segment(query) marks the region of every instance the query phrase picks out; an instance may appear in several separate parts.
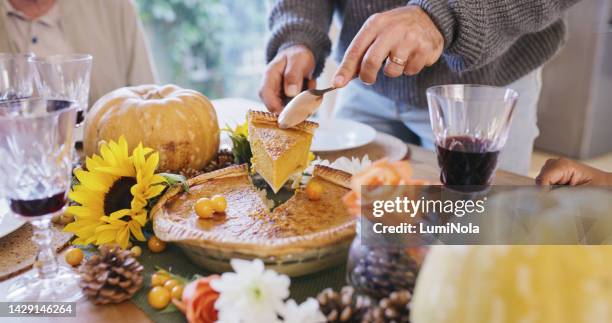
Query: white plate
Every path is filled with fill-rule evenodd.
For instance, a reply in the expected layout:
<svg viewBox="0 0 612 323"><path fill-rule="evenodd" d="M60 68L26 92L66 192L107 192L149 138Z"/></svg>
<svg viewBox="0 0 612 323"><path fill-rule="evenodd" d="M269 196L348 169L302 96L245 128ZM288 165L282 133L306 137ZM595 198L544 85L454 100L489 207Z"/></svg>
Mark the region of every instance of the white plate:
<svg viewBox="0 0 612 323"><path fill-rule="evenodd" d="M4 237L22 226L26 222L16 217L10 213L8 205L5 199L0 198L0 238Z"/></svg>
<svg viewBox="0 0 612 323"><path fill-rule="evenodd" d="M312 152L327 152L351 149L363 146L374 141L376 137L376 130L370 126L365 124L350 120L342 119L331 119L329 120L316 120L319 124L319 128L316 130L311 148Z"/></svg>

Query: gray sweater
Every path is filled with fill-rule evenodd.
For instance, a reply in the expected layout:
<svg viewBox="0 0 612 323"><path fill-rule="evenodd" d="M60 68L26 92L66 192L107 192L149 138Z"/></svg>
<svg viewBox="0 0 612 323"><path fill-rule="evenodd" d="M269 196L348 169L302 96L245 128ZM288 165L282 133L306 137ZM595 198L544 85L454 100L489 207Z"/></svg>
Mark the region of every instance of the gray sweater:
<svg viewBox="0 0 612 323"><path fill-rule="evenodd" d="M343 22L336 50L336 58L340 61L349 44L368 17L375 13L385 11L408 4L418 5L428 13L444 37L445 45L443 56L438 62L415 76L403 76L393 79L386 76L380 71L376 84L369 86L375 91L397 102L405 102L413 106L426 107L425 89L434 85L456 83L466 83L504 86L509 84L542 65L560 49L565 40L566 28L561 18L562 12L580 0L335 0L275 0L269 18L271 37L267 46L267 60L271 61L279 50L295 44L303 44L313 51L316 61L315 76L318 76L331 49L331 42L327 34L335 11Z"/></svg>

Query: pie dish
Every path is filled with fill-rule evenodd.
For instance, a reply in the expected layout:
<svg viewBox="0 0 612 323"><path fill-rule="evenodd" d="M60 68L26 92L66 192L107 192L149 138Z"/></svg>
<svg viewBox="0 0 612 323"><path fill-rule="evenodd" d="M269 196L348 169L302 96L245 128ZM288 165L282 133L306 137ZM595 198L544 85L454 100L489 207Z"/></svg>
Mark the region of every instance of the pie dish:
<svg viewBox="0 0 612 323"><path fill-rule="evenodd" d="M310 201L303 190L298 189L292 197L272 210L263 190L253 186L247 165L237 165L201 175L188 180L189 192L185 192L179 187L171 189L163 195L151 212L155 234L162 240L176 242L194 262L210 270L218 272L229 270L229 260L233 258L251 259L260 257L268 267L291 276L308 274L343 262L355 232L356 218L349 214L341 199L349 190L350 174L324 166L316 165L311 180L318 182L323 188L321 200ZM225 214L209 219L200 219L192 207L199 198L212 196L217 194L224 195L228 203Z"/></svg>
<svg viewBox="0 0 612 323"><path fill-rule="evenodd" d="M252 164L255 171L265 179L275 193L286 183L289 178L295 175L299 176L308 165L308 159L313 136L318 124L310 121L305 121L293 127L281 130L278 126L278 116L272 113L250 110L247 115L249 135L248 139L253 155Z"/></svg>

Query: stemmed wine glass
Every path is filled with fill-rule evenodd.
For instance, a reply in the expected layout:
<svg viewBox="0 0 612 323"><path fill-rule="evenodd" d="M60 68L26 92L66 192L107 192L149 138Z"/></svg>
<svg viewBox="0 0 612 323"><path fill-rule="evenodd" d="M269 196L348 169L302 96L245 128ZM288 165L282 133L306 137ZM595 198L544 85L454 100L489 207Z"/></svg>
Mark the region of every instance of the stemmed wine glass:
<svg viewBox="0 0 612 323"><path fill-rule="evenodd" d="M33 240L38 247L35 266L38 271L34 274L23 274L3 295L8 301L73 301L81 297L82 293L79 287L77 274L64 266L59 266L51 243L50 223L52 216L63 212L67 204L67 193L70 189L71 177L71 158L74 148L74 131L77 107L72 101L33 98L9 101L0 101L0 155L3 159L0 163L0 185L9 202L12 213L31 223L34 229Z"/></svg>
<svg viewBox="0 0 612 323"><path fill-rule="evenodd" d="M88 107L88 101L90 86L90 79L92 64L92 56L88 54L62 54L43 57L31 57L30 60L33 64L34 70L34 77L37 90L42 97L56 99L60 99L74 101L77 106L77 119L76 126L80 127L85 117L85 113Z"/></svg>
<svg viewBox="0 0 612 323"><path fill-rule="evenodd" d="M26 98L32 96L33 90L33 71L32 64L30 60L33 56L33 54L22 54L0 53L0 101Z"/></svg>

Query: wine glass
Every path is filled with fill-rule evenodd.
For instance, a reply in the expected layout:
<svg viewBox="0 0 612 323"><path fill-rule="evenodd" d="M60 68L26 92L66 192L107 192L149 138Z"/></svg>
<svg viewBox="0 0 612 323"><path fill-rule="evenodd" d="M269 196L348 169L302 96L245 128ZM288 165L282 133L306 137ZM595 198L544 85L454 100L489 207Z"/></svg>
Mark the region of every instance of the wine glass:
<svg viewBox="0 0 612 323"><path fill-rule="evenodd" d="M518 97L518 93L512 89L480 85L442 85L429 88L426 92L428 101L431 123L436 140L438 163L441 169L440 179L443 184L452 189L460 191L475 192L486 190L491 183L498 164L498 156L507 139L513 113Z"/></svg>
<svg viewBox="0 0 612 323"><path fill-rule="evenodd" d="M88 54L62 54L43 57L31 57L30 60L33 64L34 70L34 76L36 87L40 95L46 98L70 100L76 102L77 106L77 116L76 127L80 127L83 123L88 106L88 101L90 86L90 81L92 62L92 56Z"/></svg>
<svg viewBox="0 0 612 323"><path fill-rule="evenodd" d="M33 90L33 69L30 60L33 56L33 54L22 54L0 53L0 101L17 99L22 98L26 98L32 96Z"/></svg>
<svg viewBox="0 0 612 323"><path fill-rule="evenodd" d="M50 229L50 221L52 216L62 213L66 208L67 196L71 183L71 158L74 147L73 135L76 117L76 106L73 101L33 98L0 102L0 155L3 159L0 163L0 184L13 214L31 223L33 227L33 240L38 248L35 265L37 272L22 275L3 295L8 301L73 301L81 297L82 293L78 285L78 276L67 267L58 265L52 245L52 233Z"/></svg>

